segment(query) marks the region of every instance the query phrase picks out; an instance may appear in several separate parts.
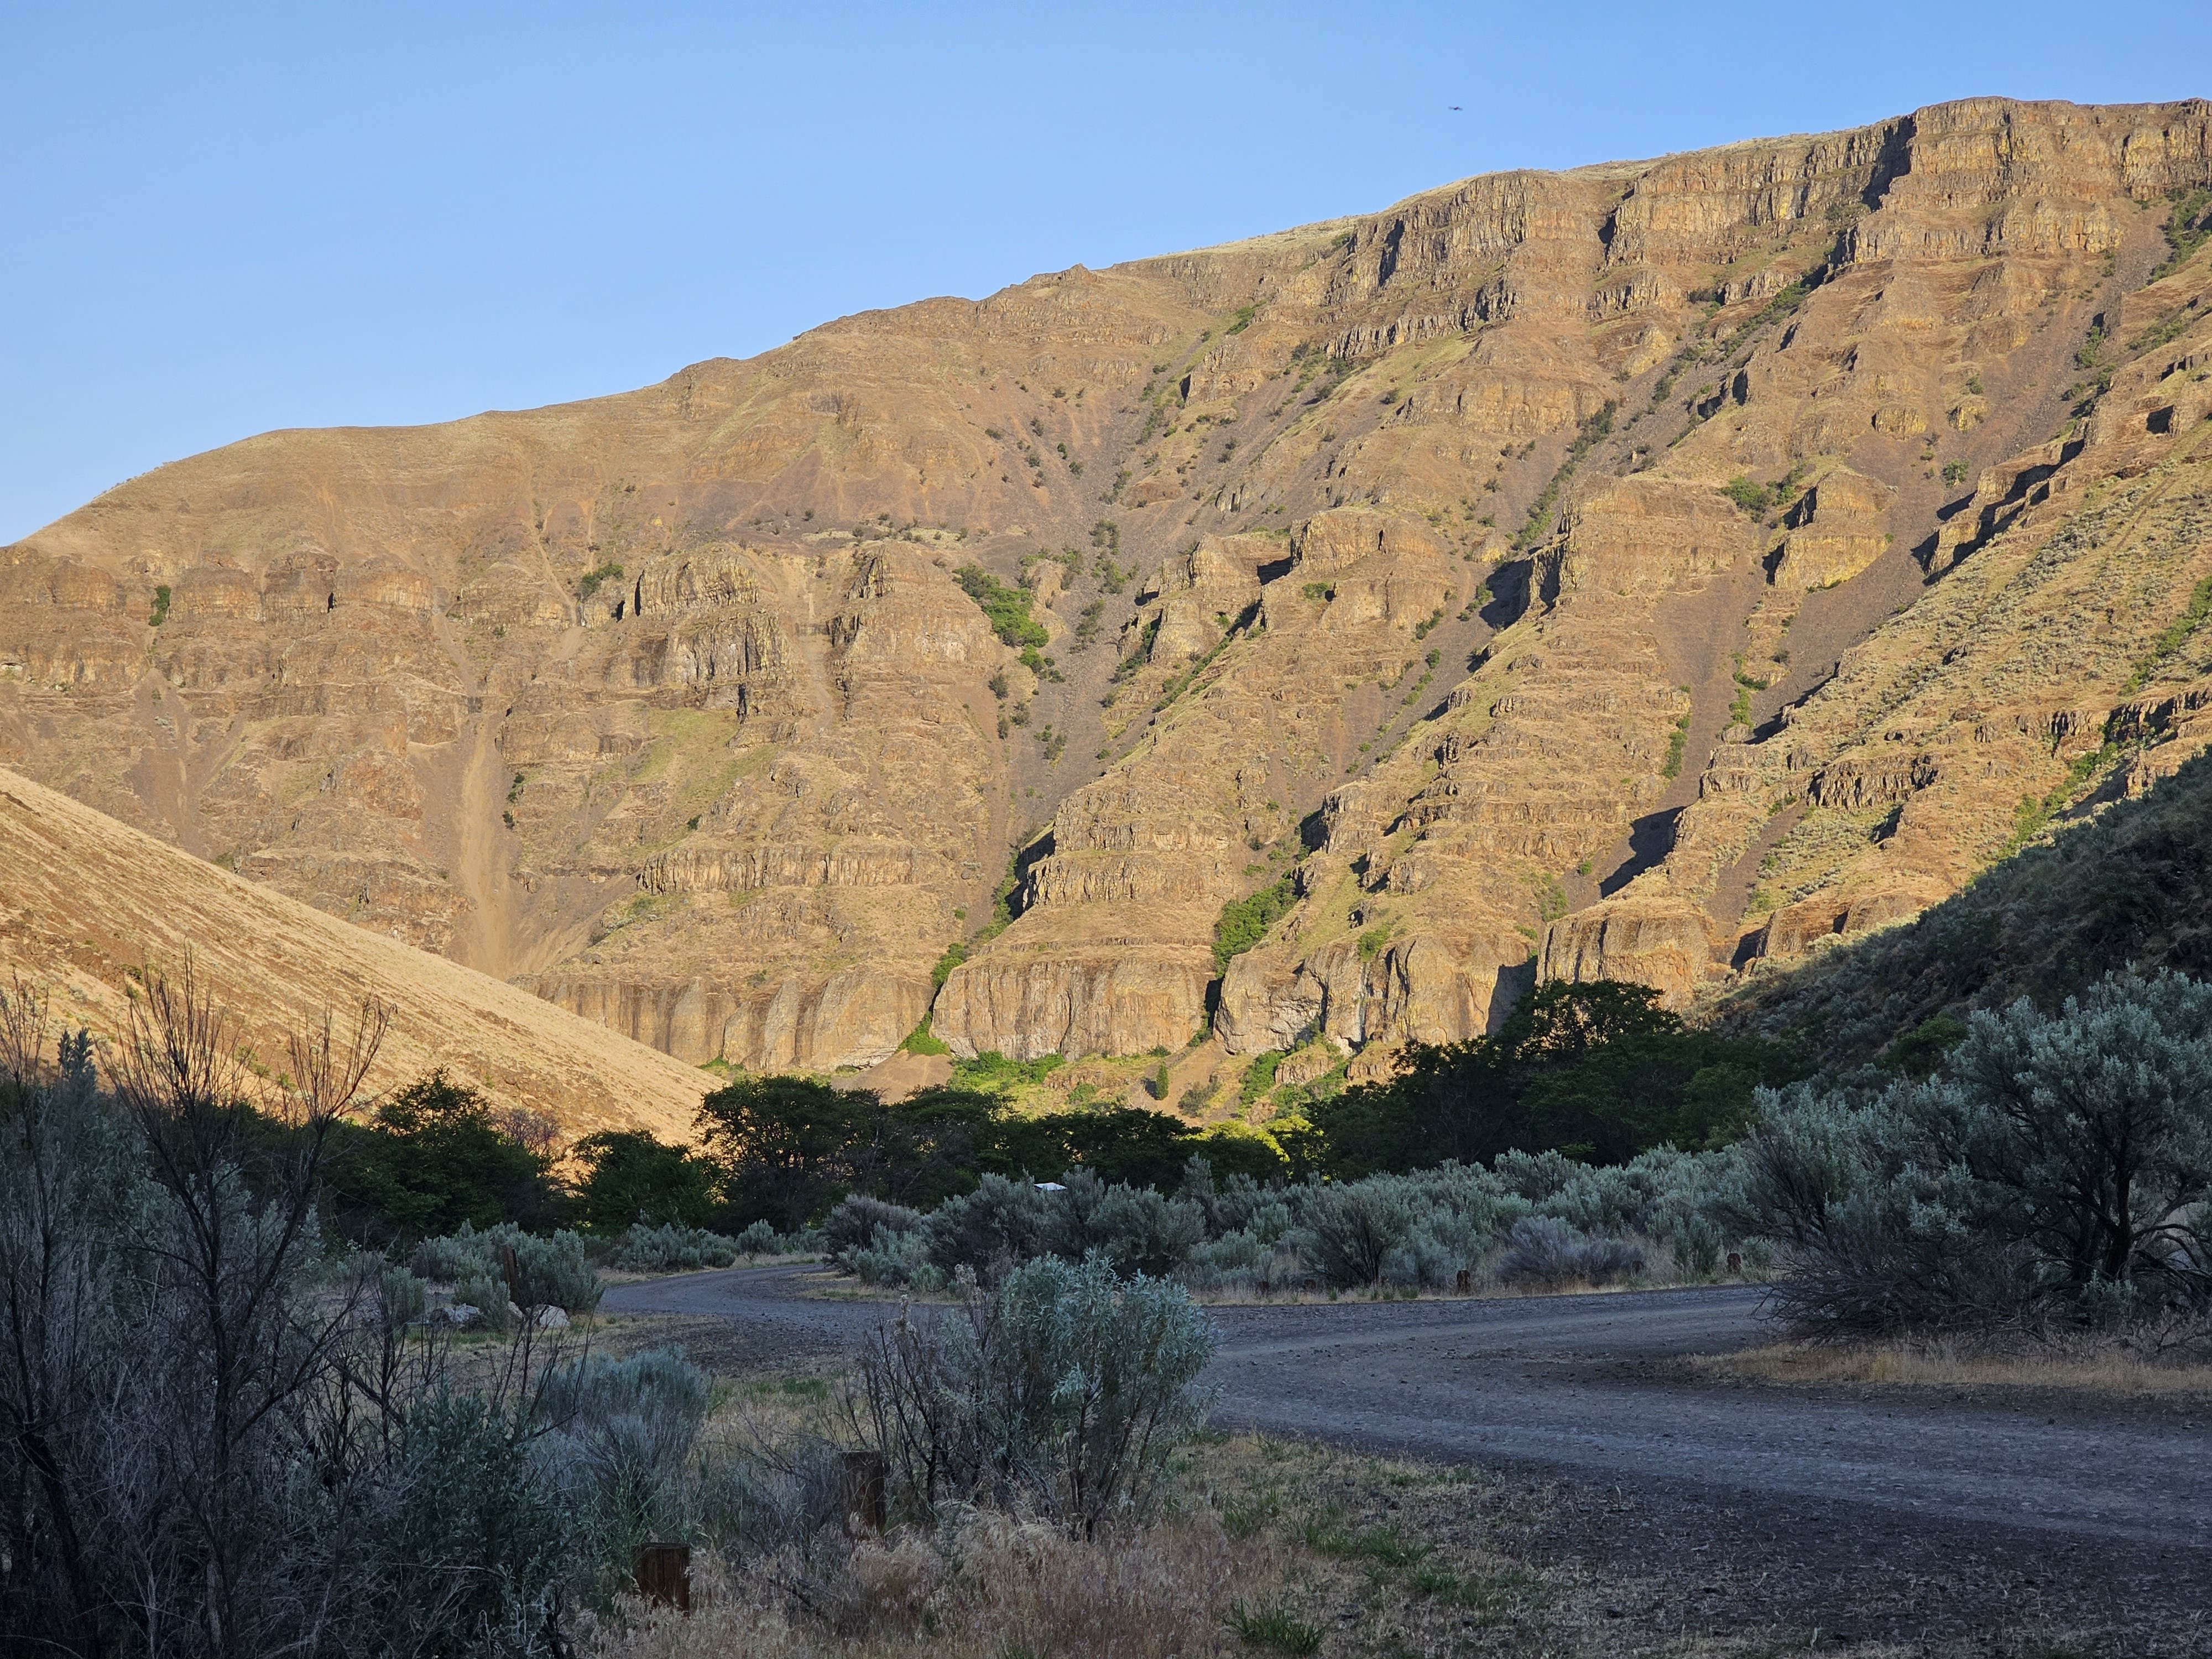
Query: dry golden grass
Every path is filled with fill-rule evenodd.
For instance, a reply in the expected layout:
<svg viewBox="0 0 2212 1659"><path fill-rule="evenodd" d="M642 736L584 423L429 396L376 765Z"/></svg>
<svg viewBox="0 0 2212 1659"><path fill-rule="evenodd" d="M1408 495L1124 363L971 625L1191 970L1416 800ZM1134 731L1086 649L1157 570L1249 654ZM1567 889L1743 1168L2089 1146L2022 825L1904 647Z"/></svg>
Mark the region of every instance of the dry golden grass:
<svg viewBox="0 0 2212 1659"><path fill-rule="evenodd" d="M1231 1540L1211 1516L1184 1516L1125 1537L1081 1544L1040 1523L980 1514L942 1540L904 1531L858 1544L835 1571L808 1584L796 1562L779 1558L734 1574L711 1565L694 1577L697 1604L690 1618L628 1608L634 1623L604 1625L586 1649L599 1659L695 1659L740 1655L776 1659L910 1655L934 1659L1002 1659L1016 1654L1158 1659L1225 1652L1241 1644L1226 1620L1239 1595L1268 1599L1280 1591L1285 1553L1266 1542Z"/></svg>
<svg viewBox="0 0 2212 1659"><path fill-rule="evenodd" d="M1203 1441L1183 1454L1172 1508L1153 1525L1093 1541L1078 1541L1033 1520L973 1513L932 1534L906 1528L803 1561L792 1553L735 1568L700 1553L690 1615L629 1603L588 1631L583 1650L592 1659L1189 1659L1204 1655L1261 1659L1407 1659L1429 1655L1669 1656L1669 1659L1740 1659L1803 1650L1810 1632L1766 1631L1716 1637L1658 1632L1617 1603L1649 1603L1662 1588L1547 1560L1534 1539L1551 1507L1543 1490L1466 1468L1382 1458L1249 1435ZM716 1417L718 1432L767 1436L825 1426L836 1414L840 1379L816 1376L736 1383ZM1875 1644L1838 1648L1831 1639L1821 1650L1873 1659L1908 1651Z"/></svg>
<svg viewBox="0 0 2212 1659"><path fill-rule="evenodd" d="M1723 1355L1698 1357L1688 1363L1706 1378L1785 1384L1844 1384L1941 1389L1984 1388L2053 1389L2112 1398L2188 1400L2212 1396L2212 1366L2197 1357L2143 1352L2112 1340L2086 1338L2031 1345L2001 1346L1954 1338L1934 1338L1850 1344L1784 1342Z"/></svg>
<svg viewBox="0 0 2212 1659"><path fill-rule="evenodd" d="M145 963L175 974L189 953L240 1042L274 1066L285 1053L288 1035L314 1030L326 1010L343 1020L371 995L386 1006L392 1022L369 1085L386 1090L443 1066L504 1104L552 1119L565 1140L604 1129L644 1129L667 1139L688 1140L707 1074L477 970L368 931L222 869L4 769L0 772L0 983L11 974L50 995L53 1018L112 1042L127 1027L131 972Z"/></svg>

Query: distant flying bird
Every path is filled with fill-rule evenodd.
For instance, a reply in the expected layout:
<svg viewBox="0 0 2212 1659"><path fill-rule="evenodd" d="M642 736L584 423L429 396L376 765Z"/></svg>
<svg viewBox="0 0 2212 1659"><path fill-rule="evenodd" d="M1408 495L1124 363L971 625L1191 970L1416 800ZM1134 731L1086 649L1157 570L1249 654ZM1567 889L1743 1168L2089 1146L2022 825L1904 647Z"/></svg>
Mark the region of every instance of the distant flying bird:
<svg viewBox="0 0 2212 1659"><path fill-rule="evenodd" d="M1454 112L1461 111L1462 106L1452 106L1448 107Z"/></svg>

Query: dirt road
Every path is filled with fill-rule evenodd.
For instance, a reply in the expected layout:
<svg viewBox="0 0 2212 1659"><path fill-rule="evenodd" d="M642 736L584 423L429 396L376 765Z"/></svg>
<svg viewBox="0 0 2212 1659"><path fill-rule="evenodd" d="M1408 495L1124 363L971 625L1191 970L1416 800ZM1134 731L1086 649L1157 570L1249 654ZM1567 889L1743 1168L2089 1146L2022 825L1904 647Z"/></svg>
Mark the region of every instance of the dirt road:
<svg viewBox="0 0 2212 1659"><path fill-rule="evenodd" d="M2212 1413L2202 1403L2129 1406L2041 1392L1715 1384L1680 1362L1773 1340L1756 1288L1731 1287L1617 1295L1212 1309L1218 1424L1477 1464L1544 1492L1542 1547L1602 1571L1626 1619L1677 1630L1793 1626L1913 1641L2022 1627L2099 1632L2103 1652L2212 1652ZM659 1314L714 1362L757 1366L848 1351L891 1310L884 1302L821 1298L809 1290L839 1283L810 1269L771 1268L695 1274L610 1290L609 1311Z"/></svg>
<svg viewBox="0 0 2212 1659"><path fill-rule="evenodd" d="M1211 1309L1219 1345L1212 1370L1221 1423L1486 1463L1511 1462L1606 1480L1659 1480L1729 1494L1803 1498L2094 1537L2212 1549L2212 1419L2165 1420L2039 1399L2033 1406L1962 1401L1931 1389L1818 1390L1717 1387L1688 1380L1674 1360L1771 1340L1756 1288L1728 1288L1598 1296ZM726 1317L744 1353L763 1359L847 1349L888 1312L885 1304L803 1297L811 1270L770 1267L687 1275L610 1290L608 1310Z"/></svg>

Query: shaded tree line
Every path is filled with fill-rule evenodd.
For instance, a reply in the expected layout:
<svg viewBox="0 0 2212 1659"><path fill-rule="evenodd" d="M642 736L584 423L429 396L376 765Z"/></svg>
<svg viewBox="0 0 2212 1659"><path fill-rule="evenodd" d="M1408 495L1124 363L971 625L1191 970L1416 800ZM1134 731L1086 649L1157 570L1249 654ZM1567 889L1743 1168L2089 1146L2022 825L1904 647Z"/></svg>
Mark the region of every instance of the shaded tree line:
<svg viewBox="0 0 2212 1659"><path fill-rule="evenodd" d="M1583 1163L1616 1166L1663 1145L1690 1152L1723 1147L1744 1133L1758 1116L1757 1091L1796 1082L1814 1068L1792 1044L1695 1030L1658 1003L1658 993L1639 985L1600 981L1545 984L1528 997L1496 1032L1455 1044L1409 1044L1400 1073L1387 1080L1353 1087L1307 1109L1311 1127L1298 1160L1338 1180L1430 1167L1449 1161L1480 1165L1507 1152L1559 1152Z"/></svg>

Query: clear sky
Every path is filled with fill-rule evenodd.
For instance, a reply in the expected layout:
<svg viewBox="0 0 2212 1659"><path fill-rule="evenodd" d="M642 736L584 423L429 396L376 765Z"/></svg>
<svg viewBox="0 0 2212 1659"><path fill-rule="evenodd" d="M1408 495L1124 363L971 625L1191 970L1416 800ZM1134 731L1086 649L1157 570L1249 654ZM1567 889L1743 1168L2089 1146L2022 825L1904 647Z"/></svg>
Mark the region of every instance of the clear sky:
<svg viewBox="0 0 2212 1659"><path fill-rule="evenodd" d="M2212 94L2212 8L2204 0L1808 4L1176 3L970 5L556 3L118 5L0 3L0 544L159 463L274 427L423 422L628 389L705 357L754 354L832 316L943 293L978 296L1036 271L1153 254L1367 210L1465 174L1515 166L1560 167L1859 122L1981 92L2112 102Z"/></svg>

